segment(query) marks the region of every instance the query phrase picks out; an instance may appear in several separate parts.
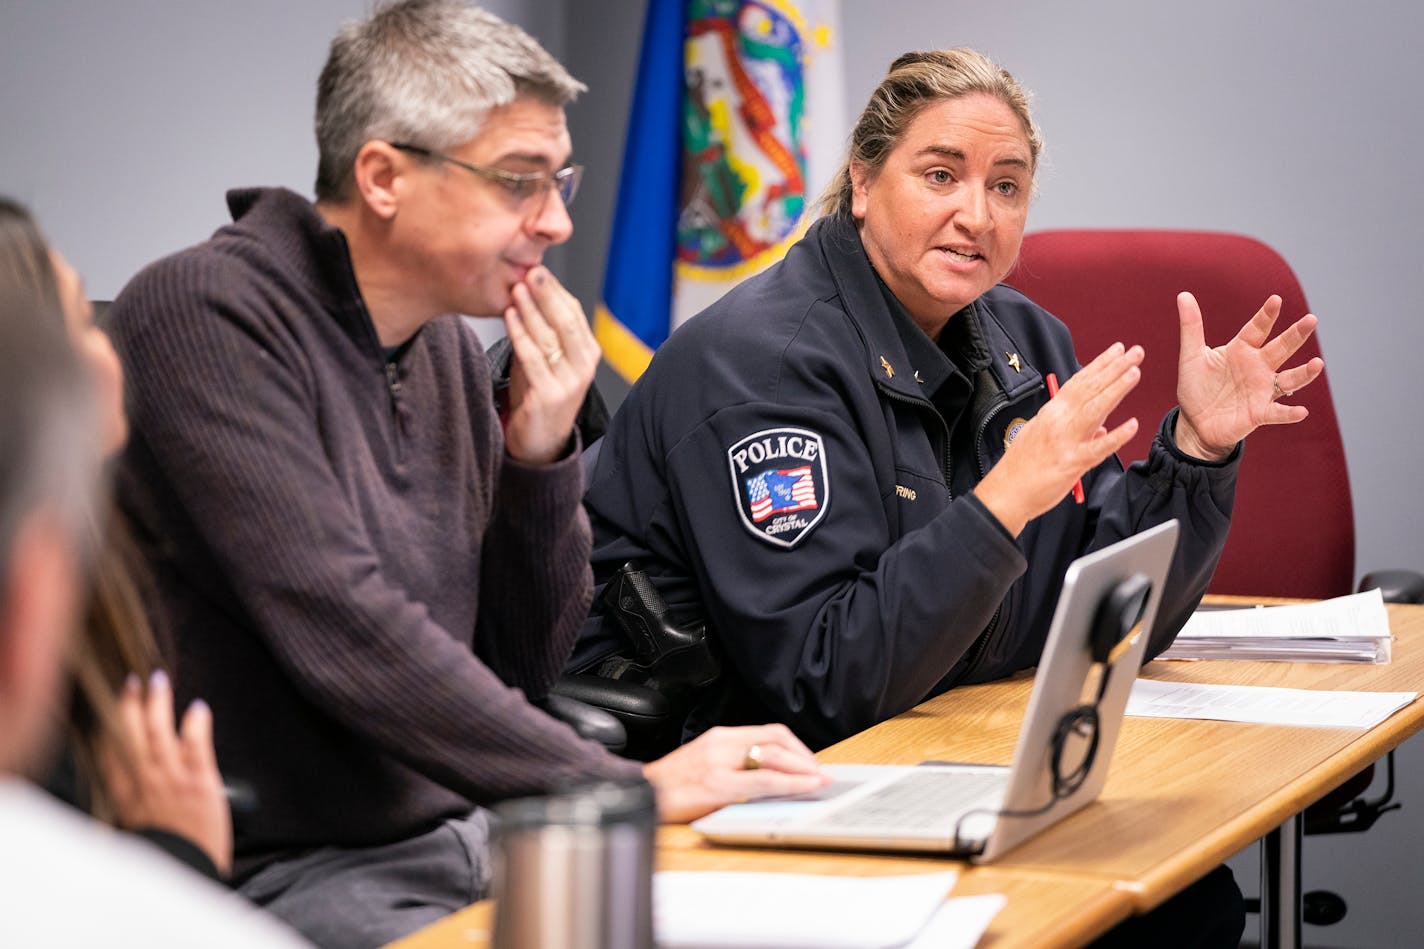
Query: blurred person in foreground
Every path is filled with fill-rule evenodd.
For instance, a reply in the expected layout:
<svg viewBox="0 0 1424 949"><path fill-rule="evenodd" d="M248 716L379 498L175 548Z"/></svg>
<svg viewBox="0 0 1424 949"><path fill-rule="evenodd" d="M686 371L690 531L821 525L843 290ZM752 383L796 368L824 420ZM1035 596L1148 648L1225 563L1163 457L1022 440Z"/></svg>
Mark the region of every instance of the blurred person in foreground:
<svg viewBox="0 0 1424 949"><path fill-rule="evenodd" d="M302 944L291 933L235 896L190 873L147 844L92 821L35 787L29 780L48 772L65 708L64 687L71 629L79 620L93 548L92 520L99 495L101 423L92 378L75 354L55 297L42 292L8 257L0 260L0 419L0 842L0 890L6 897L0 919L0 945L291 946Z"/></svg>
<svg viewBox="0 0 1424 949"><path fill-rule="evenodd" d="M200 699L191 704L176 731L171 686L142 601L141 563L121 513L103 502L90 528L96 550L91 591L84 604L77 634L68 647L67 676L71 683L65 742L57 766L45 785L57 796L107 822L135 831L205 875L218 878L230 871L232 847L229 808L213 753L211 712ZM49 245L30 213L19 204L0 195L0 270L8 284L45 301L44 313L63 317L63 324L92 381L98 398L100 447L106 462L114 457L126 441L122 370L107 336L94 324L94 314L79 275L59 251Z"/></svg>

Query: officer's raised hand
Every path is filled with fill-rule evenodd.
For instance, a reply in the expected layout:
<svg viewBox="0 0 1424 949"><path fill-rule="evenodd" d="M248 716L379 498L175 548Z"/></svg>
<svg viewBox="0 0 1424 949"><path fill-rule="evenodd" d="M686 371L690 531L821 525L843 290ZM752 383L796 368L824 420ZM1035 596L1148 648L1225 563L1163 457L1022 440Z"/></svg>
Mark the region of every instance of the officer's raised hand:
<svg viewBox="0 0 1424 949"><path fill-rule="evenodd" d="M1115 343L1067 381L1054 399L1047 403L1025 426L973 492L1015 537L1031 519L1052 509L1072 490L1073 484L1087 472L1120 449L1137 432L1138 422L1132 417L1109 432L1105 427L1107 417L1141 378L1142 347Z"/></svg>
<svg viewBox="0 0 1424 949"><path fill-rule="evenodd" d="M1261 425L1297 423L1308 416L1306 407L1279 402L1314 381L1324 369L1324 361L1317 357L1290 369L1280 368L1304 344L1318 324L1315 315L1306 314L1273 339L1269 336L1280 313L1282 298L1272 294L1229 343L1211 349L1205 344L1202 313L1193 295L1184 291L1178 297L1180 345L1177 395L1181 409L1173 437L1184 453L1212 462L1225 459L1237 443Z"/></svg>
<svg viewBox="0 0 1424 949"><path fill-rule="evenodd" d="M504 320L514 354L510 372L510 406L505 428L506 448L512 458L536 465L554 461L567 452L577 412L594 377L600 351L580 304L543 265L534 268L511 291L513 305L505 309Z"/></svg>

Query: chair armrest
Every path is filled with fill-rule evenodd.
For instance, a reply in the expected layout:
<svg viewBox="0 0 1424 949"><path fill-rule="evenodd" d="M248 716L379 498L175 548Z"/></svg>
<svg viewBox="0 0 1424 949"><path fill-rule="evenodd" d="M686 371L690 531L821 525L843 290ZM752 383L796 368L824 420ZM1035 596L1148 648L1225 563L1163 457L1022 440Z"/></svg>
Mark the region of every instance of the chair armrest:
<svg viewBox="0 0 1424 949"><path fill-rule="evenodd" d="M672 702L667 695L643 685L591 675L566 675L553 684L551 695L586 705L609 714L621 725L626 735L626 745L620 753L636 760L651 761L677 746L682 717L674 714Z"/></svg>
<svg viewBox="0 0 1424 949"><path fill-rule="evenodd" d="M557 684L549 695L535 704L553 717L569 725L580 737L598 742L611 752L617 754L623 751L627 743L627 733L621 721L608 711L560 693Z"/></svg>
<svg viewBox="0 0 1424 949"><path fill-rule="evenodd" d="M617 716L633 716L649 720L661 720L670 713L670 703L665 695L643 685L590 675L564 675L551 688L551 694L568 698L609 712Z"/></svg>
<svg viewBox="0 0 1424 949"><path fill-rule="evenodd" d="M1377 587L1381 589L1383 599L1387 602L1424 604L1424 574L1410 570L1378 570L1365 575L1360 583L1359 590L1364 591Z"/></svg>

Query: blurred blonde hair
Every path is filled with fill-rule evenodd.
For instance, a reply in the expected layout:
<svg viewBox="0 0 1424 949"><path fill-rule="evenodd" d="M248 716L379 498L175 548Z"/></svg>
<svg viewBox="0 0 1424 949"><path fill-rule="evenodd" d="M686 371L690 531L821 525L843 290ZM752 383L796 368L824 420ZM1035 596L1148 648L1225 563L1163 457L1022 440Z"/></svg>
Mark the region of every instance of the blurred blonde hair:
<svg viewBox="0 0 1424 949"><path fill-rule="evenodd" d="M40 476L49 488L71 482L78 485L69 492L83 494L82 504L71 498L61 506L75 517L74 528L84 552L93 554L88 577L92 582L79 629L68 641L67 672L72 684L68 722L70 745L79 786L72 790L77 802L100 818L112 820L113 810L99 770L98 749L106 744L124 756L123 742L116 741L117 697L128 674L147 675L160 664L160 651L140 595L139 559L117 507L94 504L99 484L99 432L69 420L67 424L54 423L47 427L75 442L64 461ZM30 213L16 202L0 196L0 297L6 305L1 319L34 349L42 336L63 351L72 372L80 376L79 387L91 395L67 332L49 245ZM0 524L14 499L0 497ZM0 490L12 495L5 478L0 477ZM4 529L0 527L0 558L3 562ZM47 413L58 412L64 406L44 406Z"/></svg>

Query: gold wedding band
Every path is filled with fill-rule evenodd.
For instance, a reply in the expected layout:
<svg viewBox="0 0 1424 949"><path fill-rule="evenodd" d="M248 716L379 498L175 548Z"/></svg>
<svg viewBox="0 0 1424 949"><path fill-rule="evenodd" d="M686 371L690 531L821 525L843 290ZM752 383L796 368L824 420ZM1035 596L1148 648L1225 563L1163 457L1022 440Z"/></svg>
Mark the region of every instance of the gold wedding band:
<svg viewBox="0 0 1424 949"><path fill-rule="evenodd" d="M1273 400L1289 394L1284 391L1279 385L1278 380L1278 375L1273 375L1273 380L1272 384L1273 388Z"/></svg>
<svg viewBox="0 0 1424 949"><path fill-rule="evenodd" d="M563 352L561 349L557 349L547 355L546 357L548 365L552 367L558 363L563 357Z"/></svg>
<svg viewBox="0 0 1424 949"><path fill-rule="evenodd" d="M747 751L744 757L742 765L742 770L752 771L759 770L762 766L762 747L758 744L753 744Z"/></svg>

